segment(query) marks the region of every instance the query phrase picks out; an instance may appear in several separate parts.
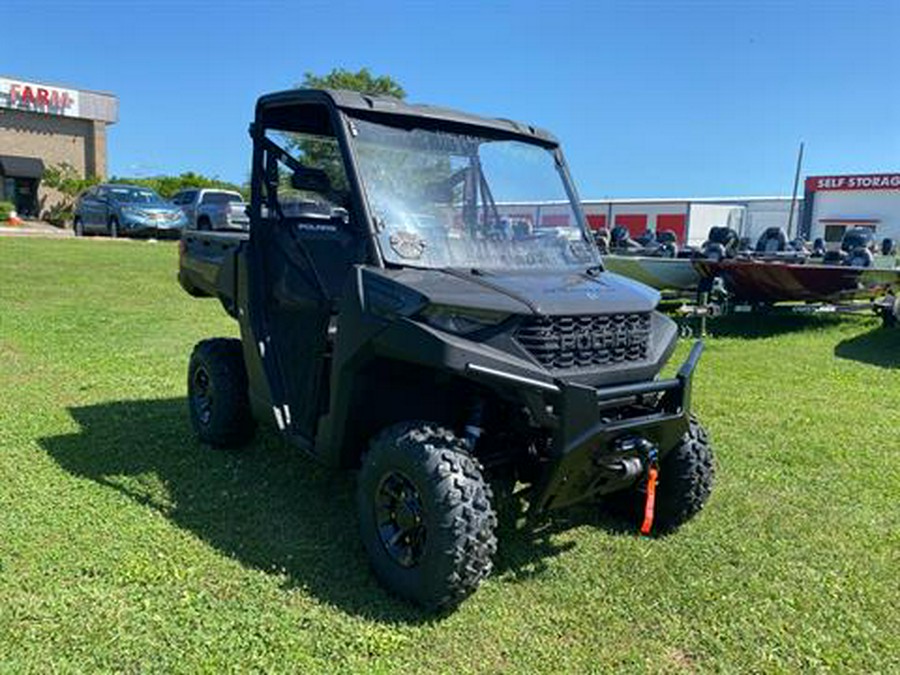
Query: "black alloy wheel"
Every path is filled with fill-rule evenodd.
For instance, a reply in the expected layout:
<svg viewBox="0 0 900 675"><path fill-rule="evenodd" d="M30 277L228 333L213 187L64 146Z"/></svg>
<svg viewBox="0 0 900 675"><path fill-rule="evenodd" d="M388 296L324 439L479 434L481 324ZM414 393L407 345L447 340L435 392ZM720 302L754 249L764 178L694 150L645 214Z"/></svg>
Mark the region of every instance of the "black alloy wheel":
<svg viewBox="0 0 900 675"><path fill-rule="evenodd" d="M212 416L212 412L214 397L213 386L208 372L205 367L201 366L194 371L192 378L193 382L193 386L191 390L191 403L197 414L197 421L204 426L209 426Z"/></svg>
<svg viewBox="0 0 900 675"><path fill-rule="evenodd" d="M375 574L384 586L401 597L431 610L447 610L457 605L473 592L490 573L497 544L495 533L497 521L492 505L492 489L484 478L481 465L464 444L450 429L425 421L411 421L393 424L375 437L362 461L358 477L357 494L361 536Z"/></svg>
<svg viewBox="0 0 900 675"><path fill-rule="evenodd" d="M379 537L383 546L391 558L402 567L409 568L419 563L422 557L427 536L427 530L421 496L410 480L400 472L391 472L383 478L376 494L376 518Z"/></svg>
<svg viewBox="0 0 900 675"><path fill-rule="evenodd" d="M187 379L188 405L191 422L195 432L201 441L220 447L238 447L248 442L253 434L255 427L249 400L248 381L243 358L241 341L229 338L215 338L202 341L196 345L189 362Z"/></svg>

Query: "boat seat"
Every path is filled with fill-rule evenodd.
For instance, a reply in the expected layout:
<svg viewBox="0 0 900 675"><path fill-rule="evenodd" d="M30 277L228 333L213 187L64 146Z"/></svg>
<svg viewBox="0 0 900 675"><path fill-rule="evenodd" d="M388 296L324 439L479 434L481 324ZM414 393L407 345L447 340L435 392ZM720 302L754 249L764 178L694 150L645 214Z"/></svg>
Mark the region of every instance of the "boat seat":
<svg viewBox="0 0 900 675"><path fill-rule="evenodd" d="M678 244L678 239L676 233L672 230L667 229L659 231L656 235L657 241L660 243L671 243Z"/></svg>
<svg viewBox="0 0 900 675"><path fill-rule="evenodd" d="M761 253L773 253L786 251L787 245L787 237L783 229L779 227L770 227L765 230L758 240L756 248L756 252Z"/></svg>
<svg viewBox="0 0 900 675"><path fill-rule="evenodd" d="M813 246L811 255L814 257L824 257L827 251L824 239L822 238L818 238L813 242Z"/></svg>
<svg viewBox="0 0 900 675"><path fill-rule="evenodd" d="M708 250L718 252L718 248L709 248L707 244L716 244L722 247L722 253L714 253L724 258L730 258L734 256L738 248L739 240L738 234L734 229L724 226L715 226L710 229L707 242L704 243L702 250Z"/></svg>
<svg viewBox="0 0 900 675"><path fill-rule="evenodd" d="M633 250L643 248L643 246L638 242L631 238L630 234L627 228L623 226L615 226L611 232L611 247L614 249L629 249Z"/></svg>

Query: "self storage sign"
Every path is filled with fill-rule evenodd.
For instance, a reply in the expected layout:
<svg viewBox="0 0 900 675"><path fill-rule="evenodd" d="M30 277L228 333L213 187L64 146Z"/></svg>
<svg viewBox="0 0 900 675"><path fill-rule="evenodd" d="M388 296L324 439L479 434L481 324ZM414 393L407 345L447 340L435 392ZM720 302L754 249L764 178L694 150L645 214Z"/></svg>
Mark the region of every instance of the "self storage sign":
<svg viewBox="0 0 900 675"><path fill-rule="evenodd" d="M79 116L78 92L75 90L56 87L30 82L0 78L0 107L39 113L66 116Z"/></svg>
<svg viewBox="0 0 900 675"><path fill-rule="evenodd" d="M887 174L844 175L836 176L814 176L806 178L806 191L811 192L833 190L900 190L900 173Z"/></svg>

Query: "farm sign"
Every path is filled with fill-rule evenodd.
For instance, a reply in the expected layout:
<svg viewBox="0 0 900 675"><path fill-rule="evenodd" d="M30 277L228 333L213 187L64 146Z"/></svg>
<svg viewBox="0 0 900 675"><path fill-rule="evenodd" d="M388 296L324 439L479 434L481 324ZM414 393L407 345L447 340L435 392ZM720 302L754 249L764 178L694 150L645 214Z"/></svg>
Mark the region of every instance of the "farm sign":
<svg viewBox="0 0 900 675"><path fill-rule="evenodd" d="M5 108L47 114L75 117L79 116L79 95L77 90L56 87L25 81L0 78L0 108Z"/></svg>

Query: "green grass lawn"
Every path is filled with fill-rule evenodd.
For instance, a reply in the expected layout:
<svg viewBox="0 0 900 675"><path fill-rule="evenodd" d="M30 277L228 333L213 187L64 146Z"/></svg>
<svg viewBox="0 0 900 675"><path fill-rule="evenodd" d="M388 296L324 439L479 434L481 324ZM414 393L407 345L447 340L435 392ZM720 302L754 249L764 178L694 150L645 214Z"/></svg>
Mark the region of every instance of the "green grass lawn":
<svg viewBox="0 0 900 675"><path fill-rule="evenodd" d="M442 618L429 617L388 596L372 578L356 531L352 475L330 475L265 432L245 452L215 452L192 439L184 399L186 361L196 340L237 332L216 301L191 299L176 284L177 249L173 244L94 240L34 240L0 239L0 672L153 671L568 672L900 671L900 330L885 331L873 317L742 317L717 324L696 377L695 407L712 434L718 458L718 482L708 508L676 534L662 539L641 539L585 509L536 532L503 525L495 574L457 612Z"/></svg>

